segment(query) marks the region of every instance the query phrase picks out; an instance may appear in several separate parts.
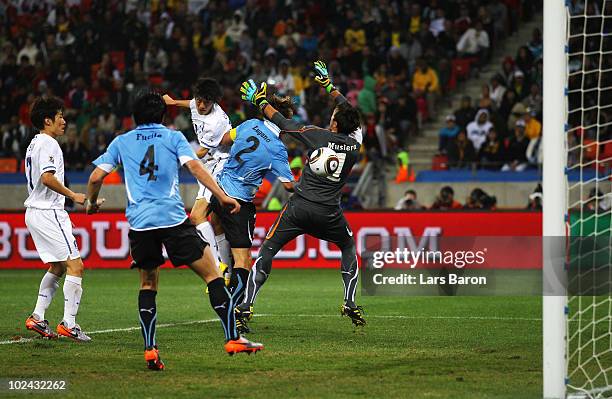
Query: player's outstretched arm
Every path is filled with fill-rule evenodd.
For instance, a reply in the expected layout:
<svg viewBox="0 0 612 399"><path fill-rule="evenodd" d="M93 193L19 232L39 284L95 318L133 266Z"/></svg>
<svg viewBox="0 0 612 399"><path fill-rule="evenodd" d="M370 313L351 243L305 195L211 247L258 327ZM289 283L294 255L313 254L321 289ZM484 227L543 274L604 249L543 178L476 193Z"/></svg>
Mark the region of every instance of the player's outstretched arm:
<svg viewBox="0 0 612 399"><path fill-rule="evenodd" d="M224 207L232 208L231 213L234 214L240 211L240 205L235 199L228 196L225 193L219 186L208 170L206 170L200 161L191 159L184 164L195 178L212 192L212 193L221 203Z"/></svg>
<svg viewBox="0 0 612 399"><path fill-rule="evenodd" d="M173 106L177 106L186 108L190 108L190 101L192 100L178 100L174 99L167 94L163 95L163 99L166 105Z"/></svg>
<svg viewBox="0 0 612 399"><path fill-rule="evenodd" d="M315 77L315 81L329 93L333 97L337 104L347 101L345 97L341 94L333 84L330 79L326 64L320 60L315 62L314 63Z"/></svg>
<svg viewBox="0 0 612 399"><path fill-rule="evenodd" d="M81 205L85 203L86 195L81 193L76 193L71 190L63 185L55 176L53 172L46 172L41 175L41 180L43 185L44 185L53 191L68 198Z"/></svg>
<svg viewBox="0 0 612 399"><path fill-rule="evenodd" d="M109 173L98 166L91 174L88 182L87 191L87 197L86 214L92 214L97 212L102 204L105 200L104 198L98 199L99 193L101 188L103 184L104 179Z"/></svg>
<svg viewBox="0 0 612 399"><path fill-rule="evenodd" d="M261 109L267 119L268 119L278 126L283 131L297 131L302 129L305 125L286 118L272 106L271 106L267 100L267 85L264 81L258 86L252 79L242 83L240 91L241 91L241 98L252 103Z"/></svg>

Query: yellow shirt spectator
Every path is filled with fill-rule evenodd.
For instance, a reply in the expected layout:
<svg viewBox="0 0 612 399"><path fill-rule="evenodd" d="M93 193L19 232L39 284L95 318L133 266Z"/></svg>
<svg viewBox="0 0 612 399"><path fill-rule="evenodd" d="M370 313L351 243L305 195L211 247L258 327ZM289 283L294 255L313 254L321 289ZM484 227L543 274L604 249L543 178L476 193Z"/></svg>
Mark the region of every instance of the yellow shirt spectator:
<svg viewBox="0 0 612 399"><path fill-rule="evenodd" d="M542 125L541 124L537 119L530 116L528 116L528 120L526 120L525 134L530 140L536 138L540 137L542 129Z"/></svg>
<svg viewBox="0 0 612 399"><path fill-rule="evenodd" d="M412 85L414 90L425 92L438 92L439 88L439 82L437 74L431 67L427 67L423 72L421 68L417 68L413 76Z"/></svg>
<svg viewBox="0 0 612 399"><path fill-rule="evenodd" d="M346 44L350 47L351 51L355 52L359 52L363 50L366 44L366 40L365 31L359 27L358 21L355 21L351 27L345 31L345 40Z"/></svg>

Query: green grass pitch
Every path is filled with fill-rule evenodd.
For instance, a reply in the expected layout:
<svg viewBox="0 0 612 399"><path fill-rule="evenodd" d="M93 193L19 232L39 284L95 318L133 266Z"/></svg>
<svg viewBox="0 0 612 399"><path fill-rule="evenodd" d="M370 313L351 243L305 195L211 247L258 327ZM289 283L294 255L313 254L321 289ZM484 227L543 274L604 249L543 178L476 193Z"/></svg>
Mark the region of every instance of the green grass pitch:
<svg viewBox="0 0 612 399"><path fill-rule="evenodd" d="M128 270L87 270L84 280L84 291L78 321L86 332L93 332L91 344L79 344L65 340L47 341L38 339L28 342L8 344L4 342L19 336L32 337L23 322L33 308L42 271L0 271L0 379L62 379L68 381L68 390L60 394L65 398L105 397L250 398L357 398L534 398L541 397L542 371L541 299L533 297L360 297L357 302L365 307L368 326L356 330L347 318L341 318L338 311L343 293L339 270L273 270L271 277L259 296L249 339L265 343L265 350L253 356L239 355L229 357L223 350L223 333L200 282L190 270L162 270L160 281L157 340L167 368L162 372L148 372L145 366L137 309L138 277L136 272ZM60 321L64 309L61 286L46 316L54 326ZM5 389L0 397L11 396ZM134 328L128 332L112 330ZM28 397L21 392L13 397Z"/></svg>

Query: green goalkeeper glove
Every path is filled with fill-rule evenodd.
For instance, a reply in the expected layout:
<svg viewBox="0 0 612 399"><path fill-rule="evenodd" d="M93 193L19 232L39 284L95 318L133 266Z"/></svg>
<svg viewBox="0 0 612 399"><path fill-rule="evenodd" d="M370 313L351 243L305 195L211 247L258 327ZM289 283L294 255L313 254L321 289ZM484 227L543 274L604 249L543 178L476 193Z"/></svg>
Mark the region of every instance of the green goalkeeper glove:
<svg viewBox="0 0 612 399"><path fill-rule="evenodd" d="M329 77L328 71L326 65L323 61L315 61L314 66L316 75L315 76L315 81L324 88L329 93L336 89L332 83Z"/></svg>
<svg viewBox="0 0 612 399"><path fill-rule="evenodd" d="M242 83L240 90L242 94L241 97L243 100L248 101L262 109L268 102L266 98L267 94L267 84L263 81L258 89L257 84L251 79L248 80Z"/></svg>

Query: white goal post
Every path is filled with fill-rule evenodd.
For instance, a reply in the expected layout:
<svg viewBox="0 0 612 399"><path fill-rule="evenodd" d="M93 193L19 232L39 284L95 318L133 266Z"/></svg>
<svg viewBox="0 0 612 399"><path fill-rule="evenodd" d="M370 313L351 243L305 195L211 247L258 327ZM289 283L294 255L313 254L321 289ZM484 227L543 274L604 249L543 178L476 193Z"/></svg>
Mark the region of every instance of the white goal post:
<svg viewBox="0 0 612 399"><path fill-rule="evenodd" d="M558 277L563 274L563 264L555 260L561 259L563 254L554 253L557 249L547 237L566 237L565 219L567 210L566 197L566 177L565 173L566 161L565 129L566 107L565 89L567 78L566 38L567 20L564 0L544 0L544 19L543 40L544 44L543 99L543 246L544 285L543 290L543 396L547 399L561 399L565 397L566 362L565 358L566 338L566 312L567 296L552 295L561 291L563 282Z"/></svg>

